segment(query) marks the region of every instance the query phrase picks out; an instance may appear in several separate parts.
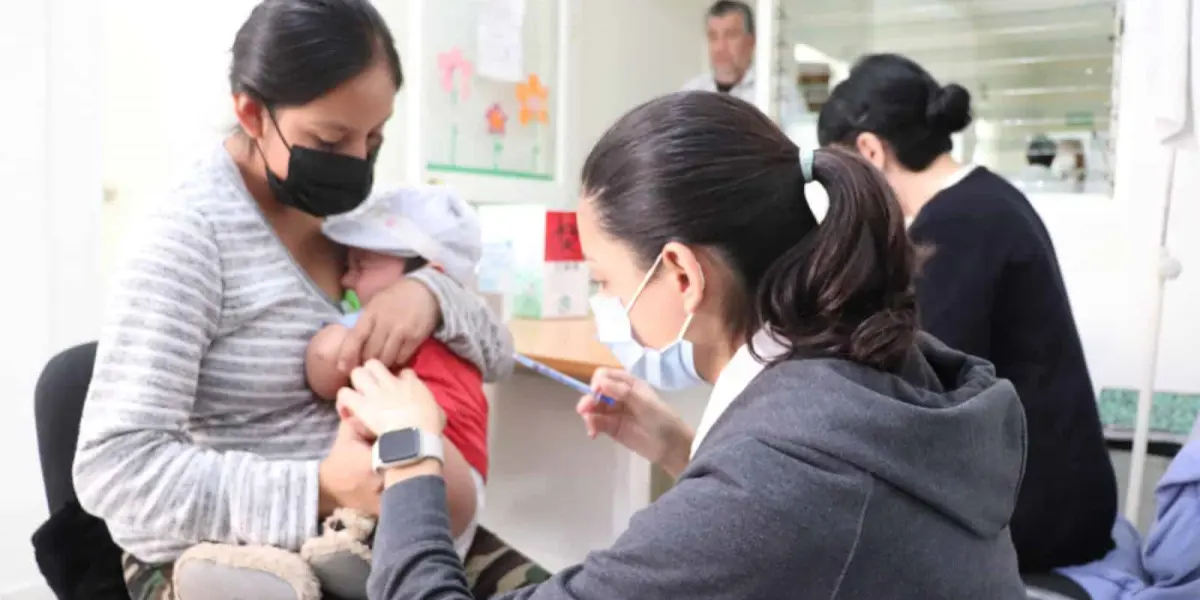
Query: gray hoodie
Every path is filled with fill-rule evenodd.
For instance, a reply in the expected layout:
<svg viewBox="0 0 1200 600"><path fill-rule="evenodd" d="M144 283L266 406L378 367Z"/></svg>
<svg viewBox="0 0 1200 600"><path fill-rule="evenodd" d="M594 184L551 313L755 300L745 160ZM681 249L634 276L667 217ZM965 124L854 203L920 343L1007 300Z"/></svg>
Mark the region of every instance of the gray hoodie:
<svg viewBox="0 0 1200 600"><path fill-rule="evenodd" d="M1011 383L996 378L990 365L923 335L900 376L836 359L789 360L762 372L717 421L675 486L635 518L613 547L591 553L583 564L566 569L541 585L514 592L504 598L539 600L811 599L980 600L1025 598L1007 525L1014 506L1024 464L1025 426L1021 407ZM372 600L467 599L470 595L449 534L442 479L424 476L393 486L385 492L370 589Z"/></svg>

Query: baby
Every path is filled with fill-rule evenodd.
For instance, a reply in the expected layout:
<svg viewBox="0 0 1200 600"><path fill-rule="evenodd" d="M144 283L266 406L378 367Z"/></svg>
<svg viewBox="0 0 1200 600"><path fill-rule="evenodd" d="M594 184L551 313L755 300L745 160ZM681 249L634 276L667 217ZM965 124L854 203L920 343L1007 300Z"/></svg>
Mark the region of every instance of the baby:
<svg viewBox="0 0 1200 600"><path fill-rule="evenodd" d="M322 228L326 236L348 248L348 269L341 283L348 291L343 306L346 313L339 323L327 325L314 336L307 350L306 369L310 387L321 399L334 400L339 389L350 384L347 376L336 369L336 358L344 337L357 319L361 305L369 304L373 297L415 269L437 268L468 289L475 288L475 273L482 249L480 226L472 208L446 186L404 187L372 197L365 206L348 214L327 219ZM480 371L468 361L454 354L443 343L432 338L420 345L407 364L395 365L412 369L428 387L446 415L445 471L452 528L459 557L465 557L477 527L476 515L483 509L488 460L488 407Z"/></svg>

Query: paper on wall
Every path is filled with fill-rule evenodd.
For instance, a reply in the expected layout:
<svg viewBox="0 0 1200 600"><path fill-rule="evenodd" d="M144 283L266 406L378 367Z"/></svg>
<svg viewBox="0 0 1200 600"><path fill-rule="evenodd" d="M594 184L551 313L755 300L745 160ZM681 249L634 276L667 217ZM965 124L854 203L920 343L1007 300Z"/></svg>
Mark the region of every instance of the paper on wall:
<svg viewBox="0 0 1200 600"><path fill-rule="evenodd" d="M518 82L524 78L523 67L523 25L525 13L525 0L482 0L478 15L476 71L478 75L496 80L508 82Z"/></svg>
<svg viewBox="0 0 1200 600"><path fill-rule="evenodd" d="M515 269L516 261L514 246L511 239L497 242L485 242L482 247L482 251L477 273L478 288L480 292L509 293L512 282L512 273Z"/></svg>
<svg viewBox="0 0 1200 600"><path fill-rule="evenodd" d="M544 264L541 314L541 318L571 318L586 317L589 309L589 273L583 262L548 262Z"/></svg>

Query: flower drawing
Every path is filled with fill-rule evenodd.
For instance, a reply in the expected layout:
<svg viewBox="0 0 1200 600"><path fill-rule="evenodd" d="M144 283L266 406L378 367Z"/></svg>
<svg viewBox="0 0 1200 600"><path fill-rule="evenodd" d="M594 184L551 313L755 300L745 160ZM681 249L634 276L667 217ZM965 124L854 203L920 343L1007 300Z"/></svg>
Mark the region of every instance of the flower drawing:
<svg viewBox="0 0 1200 600"><path fill-rule="evenodd" d="M442 89L448 93L456 96L456 100L460 99L465 101L469 95L470 85L474 67L472 63L464 57L460 48L454 48L438 55L438 65L441 76L440 80ZM457 76L457 86L455 85Z"/></svg>
<svg viewBox="0 0 1200 600"><path fill-rule="evenodd" d="M516 96L520 104L519 120L522 125L526 125L533 120L542 123L548 123L549 118L548 89L542 85L539 77L535 74L531 74L527 81L516 85Z"/></svg>
<svg viewBox="0 0 1200 600"><path fill-rule="evenodd" d="M502 107L499 103L493 103L488 109L485 115L488 127L488 134L503 136L506 132L506 125L508 117Z"/></svg>

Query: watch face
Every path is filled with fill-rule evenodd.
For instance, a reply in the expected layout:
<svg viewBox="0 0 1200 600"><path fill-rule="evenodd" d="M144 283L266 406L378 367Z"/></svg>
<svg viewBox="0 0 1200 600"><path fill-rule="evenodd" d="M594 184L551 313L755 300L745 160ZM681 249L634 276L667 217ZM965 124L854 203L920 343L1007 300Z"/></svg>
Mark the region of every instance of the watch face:
<svg viewBox="0 0 1200 600"><path fill-rule="evenodd" d="M378 439L379 458L382 463L391 463L409 460L418 457L421 448L419 432L415 429L406 429L386 433Z"/></svg>

